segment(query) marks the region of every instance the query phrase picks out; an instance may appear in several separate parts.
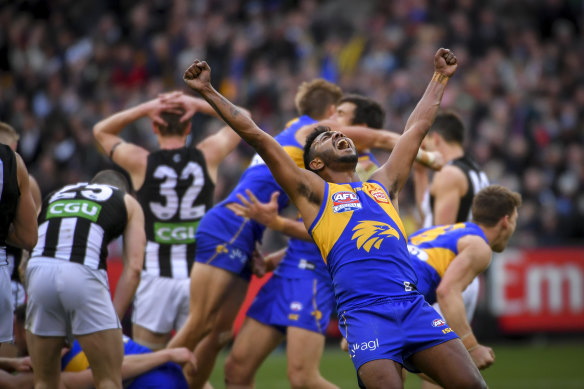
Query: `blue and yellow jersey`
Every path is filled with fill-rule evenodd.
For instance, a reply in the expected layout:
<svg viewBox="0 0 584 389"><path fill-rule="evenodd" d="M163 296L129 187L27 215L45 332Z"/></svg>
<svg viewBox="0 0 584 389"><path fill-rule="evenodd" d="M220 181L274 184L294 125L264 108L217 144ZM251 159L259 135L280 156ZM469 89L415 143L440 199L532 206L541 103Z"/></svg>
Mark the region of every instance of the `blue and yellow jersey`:
<svg viewBox="0 0 584 389"><path fill-rule="evenodd" d="M237 240L232 243L242 249L249 252L253 251L256 241L260 241L265 227L251 220L240 230L243 218L237 216L230 210L222 206L232 202L241 203L236 195L240 194L247 198L246 189L251 190L260 202L269 202L273 192L279 191L280 195L278 199L279 211L288 205L289 199L281 187L272 176L271 172L260 156L255 154L249 167L245 170L236 186L227 197L212 210L217 219L218 229L212 234L226 241L231 241L234 233L238 233ZM308 116L302 116L288 122L287 127L279 134L275 138L298 165L303 168L303 147L295 138L296 133L301 127L317 122Z"/></svg>
<svg viewBox="0 0 584 389"><path fill-rule="evenodd" d="M283 259L274 273L287 278L300 278L304 276L307 270L314 272L314 275L324 280L330 281L330 275L326 266L322 259L320 251L314 242L305 241L300 239L290 238L288 242L288 248ZM358 174L362 181L366 181L369 176L379 167L377 160L371 152L364 152L359 155L359 161L357 167Z"/></svg>
<svg viewBox="0 0 584 389"><path fill-rule="evenodd" d="M68 372L78 372L90 368L89 363L86 356L77 340L75 340L69 351L62 357L61 364L61 370ZM124 355L143 354L152 352L150 349L135 342L127 336L123 336L124 348Z"/></svg>
<svg viewBox="0 0 584 389"><path fill-rule="evenodd" d="M429 303L436 303L436 290L446 270L450 264L458 254L458 250L457 245L460 238L470 235L474 235L479 236L489 243L480 227L473 223L468 222L448 225L436 226L423 229L416 232L409 237L410 241L409 250L412 255L412 262L418 278L417 288L424 296Z"/></svg>
<svg viewBox="0 0 584 389"><path fill-rule="evenodd" d="M325 192L319 213L312 224L309 231L329 268L337 301L338 312L406 295L412 292L416 280L414 271L410 263L405 230L385 188L375 181L341 184L325 183Z"/></svg>

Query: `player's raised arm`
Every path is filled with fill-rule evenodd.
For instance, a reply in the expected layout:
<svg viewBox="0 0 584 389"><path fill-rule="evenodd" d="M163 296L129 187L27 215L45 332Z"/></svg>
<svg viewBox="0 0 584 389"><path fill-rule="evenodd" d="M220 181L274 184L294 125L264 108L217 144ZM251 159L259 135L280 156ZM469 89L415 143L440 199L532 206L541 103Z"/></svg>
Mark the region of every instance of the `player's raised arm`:
<svg viewBox="0 0 584 389"><path fill-rule="evenodd" d="M388 160L371 178L380 182L385 185L395 206L397 203L397 195L405 183L409 175L413 161L416 157L422 141L430 128L440 105L447 81L455 73L457 66L457 59L450 50L442 48L436 52L434 59L434 74L422 97L407 121L405 129Z"/></svg>
<svg viewBox="0 0 584 389"><path fill-rule="evenodd" d="M306 170L298 168L296 164L275 139L263 131L247 116L241 113L239 109L213 88L210 82L211 69L205 61L196 61L187 69L184 75L184 80L190 88L200 93L203 98L214 108L224 121L250 145L254 148L267 164L275 178L301 211L306 206L314 208L319 205L323 195L324 187L322 180L315 174Z"/></svg>

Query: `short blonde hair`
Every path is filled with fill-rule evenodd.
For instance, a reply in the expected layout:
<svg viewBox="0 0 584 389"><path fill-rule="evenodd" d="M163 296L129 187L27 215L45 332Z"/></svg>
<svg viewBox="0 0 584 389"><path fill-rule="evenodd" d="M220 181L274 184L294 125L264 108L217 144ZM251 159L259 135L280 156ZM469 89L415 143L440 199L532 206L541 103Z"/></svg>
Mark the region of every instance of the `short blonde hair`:
<svg viewBox="0 0 584 389"><path fill-rule="evenodd" d="M314 119L324 119L328 109L332 105L336 105L342 96L342 91L340 87L323 79L319 78L311 81L301 83L295 97L295 105L299 115L307 115Z"/></svg>
<svg viewBox="0 0 584 389"><path fill-rule="evenodd" d="M0 122L0 143L7 144L5 145L10 145L15 142L18 142L19 138L19 136L12 126L4 122Z"/></svg>

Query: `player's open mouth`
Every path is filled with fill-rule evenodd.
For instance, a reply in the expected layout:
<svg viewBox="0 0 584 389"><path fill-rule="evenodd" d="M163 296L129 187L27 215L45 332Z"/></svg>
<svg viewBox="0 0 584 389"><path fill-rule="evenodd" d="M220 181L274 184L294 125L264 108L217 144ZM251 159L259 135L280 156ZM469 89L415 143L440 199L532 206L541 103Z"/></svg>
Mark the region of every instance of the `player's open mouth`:
<svg viewBox="0 0 584 389"><path fill-rule="evenodd" d="M336 143L336 145L337 149L342 150L349 148L350 148L350 145L347 139L343 138L340 138Z"/></svg>

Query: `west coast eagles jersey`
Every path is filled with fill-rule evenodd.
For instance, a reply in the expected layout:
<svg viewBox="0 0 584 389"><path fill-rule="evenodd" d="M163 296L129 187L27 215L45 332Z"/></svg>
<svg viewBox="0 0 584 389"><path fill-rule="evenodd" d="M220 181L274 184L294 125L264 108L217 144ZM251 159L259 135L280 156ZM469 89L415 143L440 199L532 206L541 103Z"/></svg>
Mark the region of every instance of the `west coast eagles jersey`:
<svg viewBox="0 0 584 389"><path fill-rule="evenodd" d="M470 235L475 235L481 237L488 243L486 238L480 227L473 223L468 222L448 225L436 226L420 230L416 232L409 237L410 241L408 248L412 256L412 262L418 278L417 288L424 296L429 303L436 303L436 295L435 291L448 267L458 254L458 250L457 245L460 238Z"/></svg>
<svg viewBox="0 0 584 389"><path fill-rule="evenodd" d="M325 194L319 213L312 224L309 231L318 246L331 274L336 298L338 312L409 294L415 290L415 273L410 263L405 230L384 186L375 181L338 184L325 182Z"/></svg>

